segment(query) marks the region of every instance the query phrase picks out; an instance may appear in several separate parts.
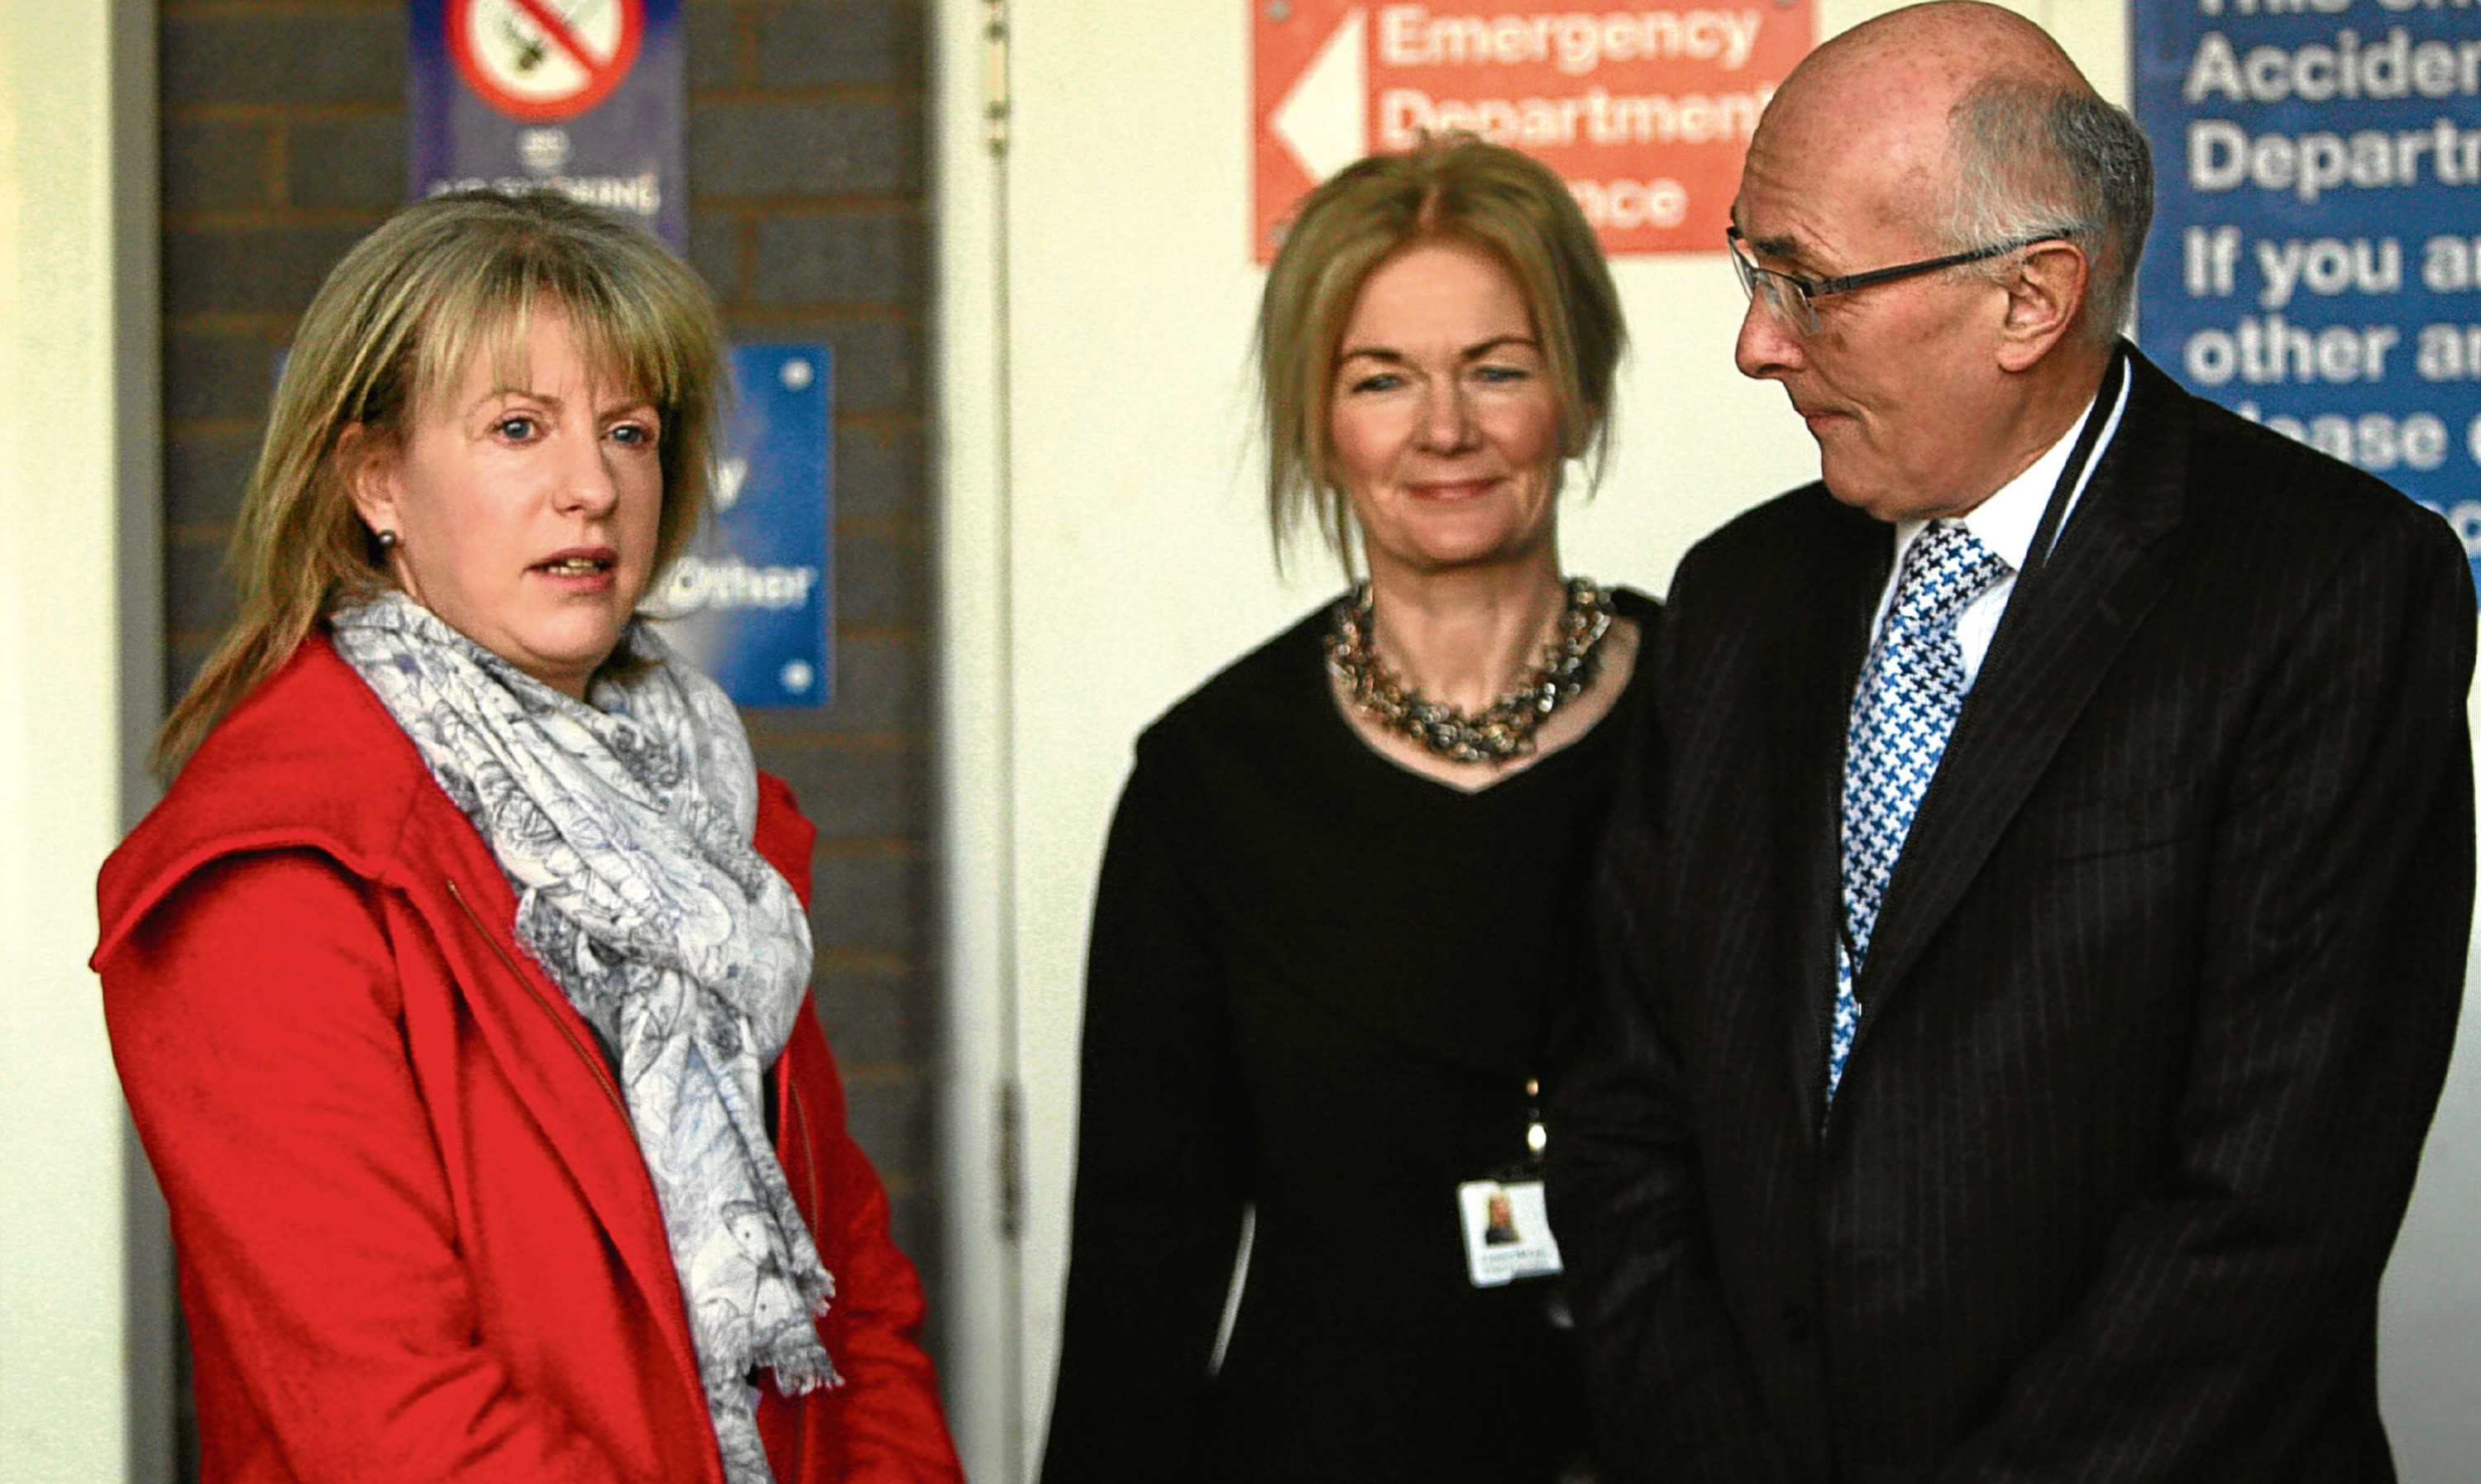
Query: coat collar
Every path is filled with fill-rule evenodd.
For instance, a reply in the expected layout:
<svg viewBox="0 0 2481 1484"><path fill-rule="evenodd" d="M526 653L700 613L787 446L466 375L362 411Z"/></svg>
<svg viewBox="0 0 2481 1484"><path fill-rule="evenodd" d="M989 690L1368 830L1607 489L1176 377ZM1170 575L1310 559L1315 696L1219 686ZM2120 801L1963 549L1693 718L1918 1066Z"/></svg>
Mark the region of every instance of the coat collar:
<svg viewBox="0 0 2481 1484"><path fill-rule="evenodd" d="M397 836L424 790L437 794L409 740L321 635L314 634L214 728L157 804L105 862L97 881L100 939L93 960L106 959L181 882L203 866L225 855L259 849L306 848L326 853L359 876L386 880Z"/></svg>
<svg viewBox="0 0 2481 1484"><path fill-rule="evenodd" d="M2163 541L2183 519L2188 456L2185 393L2131 348L2126 348L2134 380L2126 418L2050 561L2025 577L2013 596L1890 881L1856 994L1872 1012L1894 992L1974 879L2138 623L2163 591L2171 575Z"/></svg>

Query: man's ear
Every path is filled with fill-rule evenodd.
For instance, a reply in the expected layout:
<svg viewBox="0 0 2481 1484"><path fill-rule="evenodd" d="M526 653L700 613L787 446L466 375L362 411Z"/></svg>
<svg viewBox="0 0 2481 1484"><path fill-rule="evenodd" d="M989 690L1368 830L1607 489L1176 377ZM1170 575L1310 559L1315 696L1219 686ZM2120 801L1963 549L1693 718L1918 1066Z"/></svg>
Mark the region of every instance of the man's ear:
<svg viewBox="0 0 2481 1484"><path fill-rule="evenodd" d="M363 523L374 533L400 530L398 462L397 452L391 439L361 423L350 424L340 432L333 456L340 475L345 481L353 505Z"/></svg>
<svg viewBox="0 0 2481 1484"><path fill-rule="evenodd" d="M1997 351L1999 366L2008 372L2024 372L2035 366L2077 325L2084 305L2092 267L2084 248L2071 239L2053 239L2023 248L2023 256L2003 283L2007 296Z"/></svg>

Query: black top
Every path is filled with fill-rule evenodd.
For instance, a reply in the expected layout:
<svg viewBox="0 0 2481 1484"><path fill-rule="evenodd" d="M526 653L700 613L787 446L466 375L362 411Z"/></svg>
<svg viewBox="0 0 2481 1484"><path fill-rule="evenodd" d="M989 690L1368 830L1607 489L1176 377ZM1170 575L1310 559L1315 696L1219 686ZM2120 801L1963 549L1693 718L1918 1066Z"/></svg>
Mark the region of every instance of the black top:
<svg viewBox="0 0 2481 1484"><path fill-rule="evenodd" d="M1467 1276L1455 1189L1525 1156L1526 1083L1566 1013L1587 869L1616 776L1627 696L1581 740L1477 794L1415 775L1372 751L1337 710L1323 666L1323 608L1180 702L1143 735L1112 828L1098 889L1085 1005L1079 1161L1060 1365L1044 1473L1049 1484L1112 1479L1552 1480L1584 1446L1583 1412L1571 1340L1548 1318L1554 1285L1540 1280L1477 1290ZM1218 1375L1210 1366L1246 1202L1257 1210L1244 1298ZM1658 605L1623 588L1614 604L1650 640Z"/></svg>

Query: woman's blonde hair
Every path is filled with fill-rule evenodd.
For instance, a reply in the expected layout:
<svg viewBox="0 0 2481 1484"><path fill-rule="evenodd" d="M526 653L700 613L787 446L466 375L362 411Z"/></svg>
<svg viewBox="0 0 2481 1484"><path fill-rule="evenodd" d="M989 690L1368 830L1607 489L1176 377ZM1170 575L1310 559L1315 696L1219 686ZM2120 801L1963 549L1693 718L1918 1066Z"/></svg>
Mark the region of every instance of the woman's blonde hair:
<svg viewBox="0 0 2481 1484"><path fill-rule="evenodd" d="M305 310L274 395L264 442L240 505L228 559L239 614L165 724L154 750L159 769L176 769L222 716L287 659L324 616L389 584L383 556L352 504L352 461L361 446L401 446L421 407L452 389L481 354L521 370L532 315L556 309L589 364L657 407L664 491L653 571L658 577L694 532L708 505L713 441L727 388L715 304L695 273L646 234L551 192L509 195L479 191L442 195L404 208L345 254ZM631 664L624 645L606 669Z"/></svg>
<svg viewBox="0 0 2481 1484"><path fill-rule="evenodd" d="M1560 409L1562 453L1601 471L1613 375L1627 336L1618 295L1594 233L1566 187L1552 170L1519 152L1463 133L1427 138L1407 154L1366 157L1304 196L1271 265L1261 303L1257 340L1262 409L1267 445L1267 508L1279 562L1290 534L1307 519L1340 559L1350 563L1356 532L1334 466L1327 413L1341 338L1367 275L1394 254L1415 244L1445 241L1474 245L1494 253L1512 273L1528 305Z"/></svg>

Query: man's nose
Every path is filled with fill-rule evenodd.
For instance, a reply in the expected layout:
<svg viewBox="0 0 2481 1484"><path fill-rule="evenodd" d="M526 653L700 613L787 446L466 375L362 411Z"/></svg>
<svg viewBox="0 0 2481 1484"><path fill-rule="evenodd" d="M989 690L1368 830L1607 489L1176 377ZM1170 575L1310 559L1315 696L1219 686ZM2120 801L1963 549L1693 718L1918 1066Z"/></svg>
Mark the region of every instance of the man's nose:
<svg viewBox="0 0 2481 1484"><path fill-rule="evenodd" d="M1804 349L1800 337L1794 334L1785 321L1784 315L1770 304L1763 295L1752 295L1745 306L1735 348L1735 364L1741 374L1752 378L1777 378L1800 365Z"/></svg>

